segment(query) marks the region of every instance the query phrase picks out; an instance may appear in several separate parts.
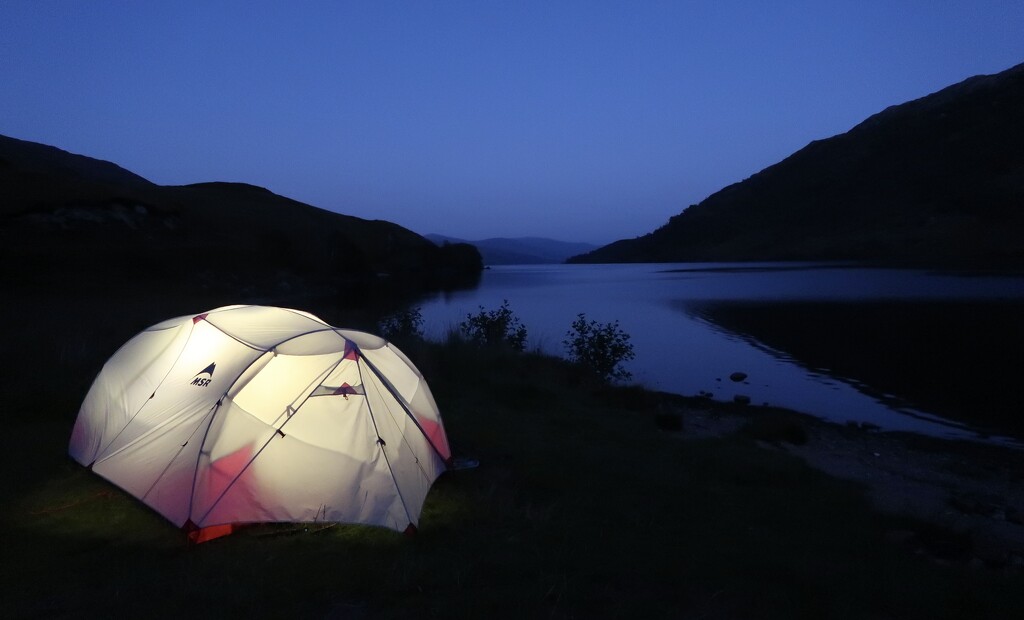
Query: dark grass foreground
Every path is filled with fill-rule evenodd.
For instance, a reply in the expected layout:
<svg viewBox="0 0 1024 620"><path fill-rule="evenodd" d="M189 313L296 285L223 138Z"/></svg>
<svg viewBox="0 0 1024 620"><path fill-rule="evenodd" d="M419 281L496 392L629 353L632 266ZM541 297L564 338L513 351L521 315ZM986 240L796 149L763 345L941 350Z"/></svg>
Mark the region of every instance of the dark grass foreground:
<svg viewBox="0 0 1024 620"><path fill-rule="evenodd" d="M75 369L75 360L35 358L23 376L37 398L13 398L5 432L3 612L6 617L70 617L535 618L539 617L830 618L1014 618L1024 609L1024 577L916 556L885 538L895 523L873 513L857 487L830 478L745 436L689 441L658 431L654 422L661 396L630 388L608 389L590 384L564 362L538 356L485 351L456 341L406 347L435 392L456 454L480 459L480 468L444 474L429 495L416 537L358 526L256 525L234 536L188 548L182 534L144 506L72 462L64 455L77 404L98 367L66 380L31 380L42 370L56 366Z"/></svg>

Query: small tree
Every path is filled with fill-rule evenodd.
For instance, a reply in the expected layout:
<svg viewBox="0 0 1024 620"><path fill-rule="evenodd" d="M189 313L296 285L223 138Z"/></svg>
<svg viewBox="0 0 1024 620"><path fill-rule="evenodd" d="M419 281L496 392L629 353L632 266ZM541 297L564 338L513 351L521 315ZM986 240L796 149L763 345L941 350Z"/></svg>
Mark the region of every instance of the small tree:
<svg viewBox="0 0 1024 620"><path fill-rule="evenodd" d="M483 306L479 306L479 312L475 314L467 314L467 320L460 323L460 330L467 339L481 346L498 346L505 345L521 353L525 348L525 343L527 336L527 329L509 307L508 301L504 300L502 304L497 310L487 311Z"/></svg>
<svg viewBox="0 0 1024 620"><path fill-rule="evenodd" d="M382 319L378 324L379 333L386 339L394 342L405 343L419 342L425 338L422 329L424 321L419 307L396 311Z"/></svg>
<svg viewBox="0 0 1024 620"><path fill-rule="evenodd" d="M585 314L580 312L571 325L563 344L567 349L570 360L591 370L604 381L629 379L633 375L622 367L621 363L634 359L633 345L629 342L630 338L629 334L620 329L618 321L606 324L599 323L593 320L587 321Z"/></svg>

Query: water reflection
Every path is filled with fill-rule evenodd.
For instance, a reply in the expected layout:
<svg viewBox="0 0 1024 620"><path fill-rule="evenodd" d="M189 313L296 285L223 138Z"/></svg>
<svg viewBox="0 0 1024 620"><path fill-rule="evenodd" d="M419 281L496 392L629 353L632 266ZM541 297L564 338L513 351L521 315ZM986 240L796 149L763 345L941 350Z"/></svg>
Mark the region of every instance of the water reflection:
<svg viewBox="0 0 1024 620"><path fill-rule="evenodd" d="M561 341L577 312L602 322L617 320L632 337L637 357L628 367L636 380L652 388L690 395L711 391L716 399L730 400L739 393L752 401L793 408L841 422L868 422L887 429L970 437L976 432L1024 436L1024 423L1013 403L1015 378L1024 370L1024 278L862 268L843 265L746 264L648 265L552 265L502 266L486 271L478 288L435 296L420 304L429 336L440 337L480 306L496 309L505 298L530 331L529 346L562 355ZM738 384L727 377L738 370L749 376Z"/></svg>
<svg viewBox="0 0 1024 620"><path fill-rule="evenodd" d="M941 418L965 423L977 428L1024 437L1024 425L1016 378L1024 368L1024 302L1011 300L903 300L823 302L690 302L681 305L687 313L741 338L756 347L802 367L811 374L832 377L854 387L891 408L906 413L929 412Z"/></svg>

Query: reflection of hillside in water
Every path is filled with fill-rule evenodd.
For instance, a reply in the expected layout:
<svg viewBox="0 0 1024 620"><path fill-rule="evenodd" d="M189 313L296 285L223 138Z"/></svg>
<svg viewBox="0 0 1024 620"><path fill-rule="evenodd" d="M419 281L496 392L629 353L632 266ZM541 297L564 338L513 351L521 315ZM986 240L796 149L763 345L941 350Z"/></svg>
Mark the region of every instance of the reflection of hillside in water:
<svg viewBox="0 0 1024 620"><path fill-rule="evenodd" d="M728 302L688 302L687 312L777 355L781 353L812 372L823 373L855 385L859 390L897 406L907 406L948 419L1024 437L1024 418L1018 386L1024 367L1024 302L958 301L800 302Z"/></svg>

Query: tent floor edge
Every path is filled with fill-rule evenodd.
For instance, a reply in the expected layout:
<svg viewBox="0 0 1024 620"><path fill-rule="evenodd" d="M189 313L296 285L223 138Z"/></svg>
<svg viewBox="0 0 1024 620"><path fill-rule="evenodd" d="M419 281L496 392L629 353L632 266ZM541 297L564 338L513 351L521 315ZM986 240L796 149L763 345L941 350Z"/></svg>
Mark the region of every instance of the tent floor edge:
<svg viewBox="0 0 1024 620"><path fill-rule="evenodd" d="M236 524L225 524L202 527L196 526L190 519L182 528L186 534L190 545L200 544L206 542L232 534L238 529Z"/></svg>

